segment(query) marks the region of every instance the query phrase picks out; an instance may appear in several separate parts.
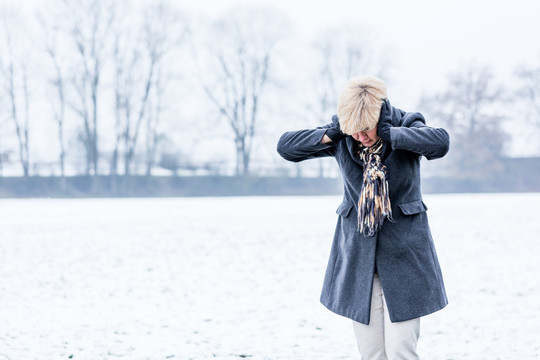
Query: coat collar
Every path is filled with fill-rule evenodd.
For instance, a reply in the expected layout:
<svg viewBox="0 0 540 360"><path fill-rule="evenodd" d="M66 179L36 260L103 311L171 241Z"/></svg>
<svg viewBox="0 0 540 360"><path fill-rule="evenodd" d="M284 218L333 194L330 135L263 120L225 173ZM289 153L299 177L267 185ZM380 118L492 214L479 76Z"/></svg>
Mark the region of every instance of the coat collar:
<svg viewBox="0 0 540 360"><path fill-rule="evenodd" d="M358 155L358 150L359 146L358 145L359 143L351 136L350 136L345 139L348 151L353 160L360 165L363 166L363 162ZM383 145L381 154L381 161L384 163L387 158L392 150L391 146L387 142L383 142Z"/></svg>
<svg viewBox="0 0 540 360"><path fill-rule="evenodd" d="M353 160L360 165L363 166L363 162L360 158L357 153L358 147L358 143L352 136L348 136L345 140L347 145L347 148Z"/></svg>

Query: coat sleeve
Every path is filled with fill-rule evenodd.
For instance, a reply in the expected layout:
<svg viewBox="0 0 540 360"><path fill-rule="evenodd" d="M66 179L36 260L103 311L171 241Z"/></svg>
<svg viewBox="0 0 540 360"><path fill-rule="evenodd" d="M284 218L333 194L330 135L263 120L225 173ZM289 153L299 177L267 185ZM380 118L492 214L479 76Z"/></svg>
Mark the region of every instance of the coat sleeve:
<svg viewBox="0 0 540 360"><path fill-rule="evenodd" d="M418 113L407 114L405 120L401 126L395 126L390 129L390 133L392 148L396 150L398 149L410 151L425 157L429 160L440 158L447 154L449 150L449 136L446 130L439 128L435 128L427 126L422 115Z"/></svg>
<svg viewBox="0 0 540 360"><path fill-rule="evenodd" d="M280 138L277 145L277 152L285 159L289 161L298 162L309 159L321 157L327 157L335 155L336 148L335 144L331 142L324 144L321 142L328 128L329 128L334 124L330 123L313 129L309 129L285 132ZM337 115L331 121L337 121Z"/></svg>

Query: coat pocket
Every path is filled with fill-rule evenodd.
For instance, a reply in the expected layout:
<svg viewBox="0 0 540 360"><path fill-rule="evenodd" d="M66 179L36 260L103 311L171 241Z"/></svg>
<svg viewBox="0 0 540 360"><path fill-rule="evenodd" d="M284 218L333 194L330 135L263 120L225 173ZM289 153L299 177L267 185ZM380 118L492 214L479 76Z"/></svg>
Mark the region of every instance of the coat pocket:
<svg viewBox="0 0 540 360"><path fill-rule="evenodd" d="M398 206L404 215L412 215L417 214L423 212L427 210L427 206L424 204L422 200L417 200L413 201L400 204Z"/></svg>
<svg viewBox="0 0 540 360"><path fill-rule="evenodd" d="M336 211L336 213L343 217L347 217L350 215L351 211L354 206L352 203L350 203L344 202L340 204Z"/></svg>

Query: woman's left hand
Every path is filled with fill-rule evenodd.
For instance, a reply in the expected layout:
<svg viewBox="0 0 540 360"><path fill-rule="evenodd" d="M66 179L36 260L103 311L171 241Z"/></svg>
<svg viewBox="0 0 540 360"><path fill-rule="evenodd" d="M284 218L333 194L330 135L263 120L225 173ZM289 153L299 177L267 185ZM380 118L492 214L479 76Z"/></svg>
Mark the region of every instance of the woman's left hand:
<svg viewBox="0 0 540 360"><path fill-rule="evenodd" d="M377 133L384 141L389 143L391 142L390 129L392 127L391 118L391 107L388 99L384 99L383 103L381 107L380 115L378 124L377 129Z"/></svg>

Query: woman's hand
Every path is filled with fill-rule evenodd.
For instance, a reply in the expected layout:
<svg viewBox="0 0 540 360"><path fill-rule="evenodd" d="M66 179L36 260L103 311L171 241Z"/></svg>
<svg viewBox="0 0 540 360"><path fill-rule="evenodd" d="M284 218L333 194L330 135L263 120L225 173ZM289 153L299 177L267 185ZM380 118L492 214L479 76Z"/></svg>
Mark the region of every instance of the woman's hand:
<svg viewBox="0 0 540 360"><path fill-rule="evenodd" d="M380 115L377 129L377 133L384 141L389 143L391 142L390 129L392 127L391 118L391 107L388 99L385 99L381 107Z"/></svg>
<svg viewBox="0 0 540 360"><path fill-rule="evenodd" d="M325 144L333 141L325 134L322 139L321 142L321 143Z"/></svg>
<svg viewBox="0 0 540 360"><path fill-rule="evenodd" d="M345 134L341 131L339 121L335 115L332 120L332 126L328 128L326 132L321 141L321 143L326 143L330 142L337 143L342 140L349 136Z"/></svg>

